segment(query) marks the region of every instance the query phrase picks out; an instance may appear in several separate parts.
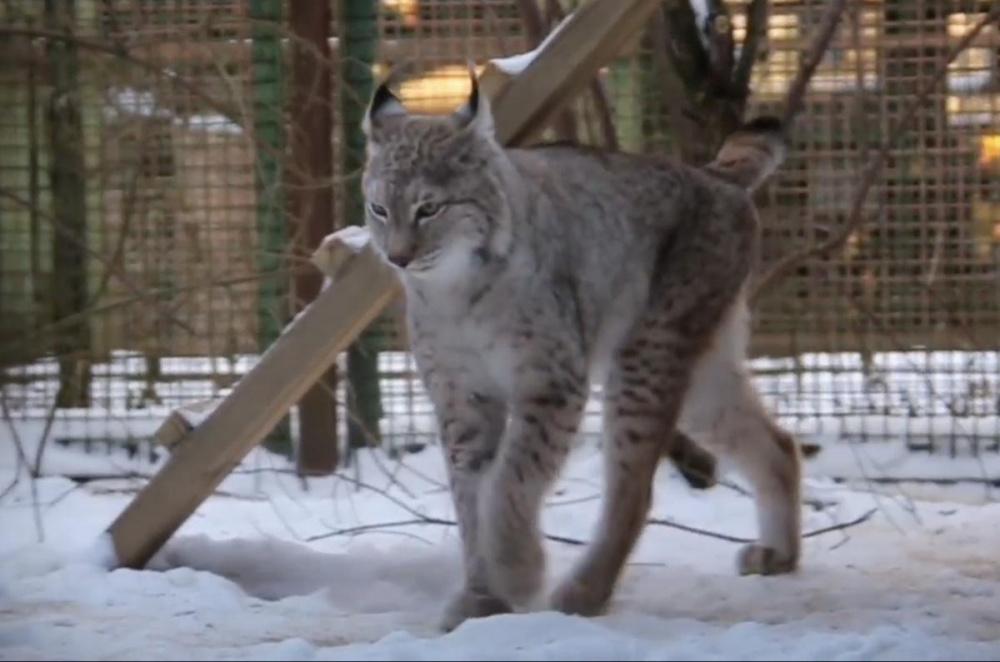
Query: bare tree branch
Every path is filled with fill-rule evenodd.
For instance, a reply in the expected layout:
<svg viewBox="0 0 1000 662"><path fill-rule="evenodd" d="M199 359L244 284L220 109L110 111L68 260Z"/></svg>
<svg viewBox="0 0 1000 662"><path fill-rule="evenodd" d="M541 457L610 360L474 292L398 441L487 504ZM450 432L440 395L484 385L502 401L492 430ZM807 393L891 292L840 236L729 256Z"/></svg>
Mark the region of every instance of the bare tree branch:
<svg viewBox="0 0 1000 662"><path fill-rule="evenodd" d="M545 26L545 20L539 7L536 0L518 0L518 5L526 37L528 38L530 48L536 47L544 38L546 29Z"/></svg>
<svg viewBox="0 0 1000 662"><path fill-rule="evenodd" d="M432 525L457 526L457 521L422 516L415 519L368 524L345 528L309 537L305 542L312 542L337 536L354 534L394 527L428 524ZM693 527L668 520L650 518L646 524L669 527L695 534L735 543L753 543L754 539L744 538ZM809 538L853 527L865 522L876 513L878 509L871 509L855 519L803 533L803 538ZM576 546L587 545L586 541L564 536L545 534L546 539Z"/></svg>
<svg viewBox="0 0 1000 662"><path fill-rule="evenodd" d="M874 484L892 485L910 483L921 484L942 485L946 486L964 484L983 485L1000 488L1000 476L996 477L971 476L957 477L886 476L869 476L865 480ZM830 479L838 483L848 483L849 478L842 476L831 476Z"/></svg>
<svg viewBox="0 0 1000 662"><path fill-rule="evenodd" d="M664 526L695 534L713 538L729 542L746 544L755 542L755 539L744 538L689 526L668 520L651 518L647 523L654 525ZM804 533L801 538L810 538L859 525L872 517L878 509L872 509L854 519L846 522L839 523Z"/></svg>
<svg viewBox="0 0 1000 662"><path fill-rule="evenodd" d="M847 522L839 523L813 530L804 534L802 538L809 538L819 536L828 533L842 530L856 526L869 520L879 509L871 509L854 519Z"/></svg>
<svg viewBox="0 0 1000 662"><path fill-rule="evenodd" d="M240 124L239 114L235 110L224 105L217 100L202 92L200 88L181 77L172 74L159 65L133 56L122 50L119 46L83 38L76 35L55 31L36 28L0 27L0 35L33 38L41 38L71 42L84 49L105 53L129 62L159 77L165 77L177 84L209 107L235 123Z"/></svg>
<svg viewBox="0 0 1000 662"><path fill-rule="evenodd" d="M339 529L326 533L316 535L306 538L306 543L343 535L349 535L403 526L420 525L458 526L456 521L424 516L413 519L361 525ZM585 541L573 538L555 535L545 534L545 538L557 542L578 546L586 545Z"/></svg>
<svg viewBox="0 0 1000 662"><path fill-rule="evenodd" d="M13 421L7 402L6 393L0 393L0 406L4 419L8 426L17 452L18 465L15 471L15 475L11 482L3 491L0 498L4 497L18 484L21 467L26 469L30 483L33 516L38 542L44 542L45 535L37 489L37 480L31 469L30 462L19 433Z"/></svg>
<svg viewBox="0 0 1000 662"><path fill-rule="evenodd" d="M741 49L740 56L733 74L733 86L736 92L744 97L748 97L750 80L753 67L759 57L762 47L766 44L768 23L769 5L768 0L752 0L747 9L746 35Z"/></svg>
<svg viewBox="0 0 1000 662"><path fill-rule="evenodd" d="M838 26L848 0L830 0L825 12L821 19L819 29L792 83L786 96L783 120L786 131L803 108L805 94L816 69L827 51Z"/></svg>
<svg viewBox="0 0 1000 662"><path fill-rule="evenodd" d="M611 104L608 98L605 88L600 79L596 78L590 83L590 93L594 103L598 116L603 139L603 145L605 148L613 151L619 148L616 130L611 109Z"/></svg>
<svg viewBox="0 0 1000 662"><path fill-rule="evenodd" d="M707 50L709 69L713 81L713 85L719 94L730 96L733 90L734 43L732 19L725 3L720 0L708 0L709 13L708 26L696 26L701 31L707 31Z"/></svg>
<svg viewBox="0 0 1000 662"><path fill-rule="evenodd" d="M680 530L686 532L735 543L753 543L753 539L739 537L713 531L690 526L669 520L655 518L651 518L646 522L651 525L663 526Z"/></svg>

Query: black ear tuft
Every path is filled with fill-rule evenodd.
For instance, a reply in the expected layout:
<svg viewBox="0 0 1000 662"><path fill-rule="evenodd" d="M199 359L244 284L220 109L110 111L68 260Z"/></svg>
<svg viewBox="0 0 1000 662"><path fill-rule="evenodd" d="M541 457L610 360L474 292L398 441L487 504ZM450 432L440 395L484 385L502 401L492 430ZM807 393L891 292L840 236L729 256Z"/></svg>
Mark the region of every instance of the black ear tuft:
<svg viewBox="0 0 1000 662"><path fill-rule="evenodd" d="M369 111L369 116L373 118L377 117L383 110L396 112L402 105L401 101L391 92L387 82L383 82L376 89L373 96Z"/></svg>
<svg viewBox="0 0 1000 662"><path fill-rule="evenodd" d="M480 99L478 81L476 75L474 63L471 60L467 61L470 81L470 92L467 101L456 111L455 115L463 125L470 123L476 118L480 108Z"/></svg>
<svg viewBox="0 0 1000 662"><path fill-rule="evenodd" d="M480 97L478 81L473 63L470 59L468 63L471 89L468 101L468 109L470 113L470 116L475 117L479 109Z"/></svg>

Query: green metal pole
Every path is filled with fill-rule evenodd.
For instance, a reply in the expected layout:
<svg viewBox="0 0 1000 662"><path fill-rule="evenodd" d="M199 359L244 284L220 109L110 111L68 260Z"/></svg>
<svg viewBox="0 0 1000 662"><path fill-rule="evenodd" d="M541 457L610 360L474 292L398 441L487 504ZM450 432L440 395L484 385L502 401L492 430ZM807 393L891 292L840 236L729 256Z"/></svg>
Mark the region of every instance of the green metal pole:
<svg viewBox="0 0 1000 662"><path fill-rule="evenodd" d="M288 240L286 224L282 163L279 157L283 152L285 142L284 121L284 70L280 38L283 18L283 2L279 0L251 0L250 11L253 20L252 37L253 109L256 156L255 181L257 194L258 246L258 268L261 276L258 295L258 343L262 352L278 338L290 314L289 285L285 256ZM292 452L290 426L287 417L276 428L264 443L270 450L290 456Z"/></svg>
<svg viewBox="0 0 1000 662"><path fill-rule="evenodd" d="M345 219L348 224L363 224L363 197L360 185L360 173L364 163L365 139L361 125L373 88L372 66L375 60L378 38L376 1L372 0L340 0L339 5L339 17L341 52L340 62L341 102L343 171L345 175L343 194ZM351 449L376 444L380 439L379 420L382 414L377 360L378 356L378 339L370 329L348 350L348 444Z"/></svg>

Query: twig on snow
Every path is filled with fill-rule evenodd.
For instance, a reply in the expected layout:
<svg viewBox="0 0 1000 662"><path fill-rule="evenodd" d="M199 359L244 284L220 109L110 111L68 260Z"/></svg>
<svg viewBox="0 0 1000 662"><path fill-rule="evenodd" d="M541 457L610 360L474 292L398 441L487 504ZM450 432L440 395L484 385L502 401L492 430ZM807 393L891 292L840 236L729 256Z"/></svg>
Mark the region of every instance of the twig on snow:
<svg viewBox="0 0 1000 662"><path fill-rule="evenodd" d="M426 516L422 516L412 519L361 525L339 529L329 532L308 537L306 543L343 535L351 535L396 527L416 525L429 525L458 526L456 521ZM544 534L546 539L571 545L579 546L586 545L585 541L574 538L549 534Z"/></svg>
<svg viewBox="0 0 1000 662"><path fill-rule="evenodd" d="M650 518L648 524L670 527L695 534L735 543L751 543L755 540L698 528L663 519ZM802 535L802 539L814 537L835 531L846 529L860 524L868 520L876 513L878 509L872 509L852 520L824 527L807 532Z"/></svg>
<svg viewBox="0 0 1000 662"><path fill-rule="evenodd" d="M0 399L0 405L4 419L7 424L14 442L18 460L15 470L15 475L11 482L4 490L0 498L7 495L18 483L22 467L26 470L30 483L33 517L39 542L43 542L45 537L38 495L36 478L20 436L10 413L5 394L1 394Z"/></svg>
<svg viewBox="0 0 1000 662"><path fill-rule="evenodd" d="M432 525L457 526L457 522L433 517L420 517L414 519L368 524L344 528L306 538L306 543L343 535L350 535L395 527L417 525ZM735 543L753 543L753 539L744 538L693 527L668 520L651 518L647 520L648 524L674 528L695 534ZM860 525L869 519L876 513L878 509L871 509L857 518L804 533L802 538L810 538ZM545 538L553 541L576 546L586 545L586 541L574 538L549 534L544 534Z"/></svg>

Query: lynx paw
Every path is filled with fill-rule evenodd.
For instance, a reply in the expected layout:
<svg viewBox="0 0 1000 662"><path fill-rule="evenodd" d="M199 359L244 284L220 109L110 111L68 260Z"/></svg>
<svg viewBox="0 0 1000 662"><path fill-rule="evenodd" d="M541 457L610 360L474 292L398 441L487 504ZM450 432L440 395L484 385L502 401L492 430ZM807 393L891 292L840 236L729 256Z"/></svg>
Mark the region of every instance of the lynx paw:
<svg viewBox="0 0 1000 662"><path fill-rule="evenodd" d="M740 575L769 575L790 573L796 569L798 560L796 555L781 554L774 548L754 543L744 546L737 555L737 567Z"/></svg>
<svg viewBox="0 0 1000 662"><path fill-rule="evenodd" d="M449 632L469 618L477 618L512 612L510 605L503 600L492 595L470 591L466 589L454 596L447 605L441 618L440 627L444 632Z"/></svg>
<svg viewBox="0 0 1000 662"><path fill-rule="evenodd" d="M562 583L553 593L550 600L552 607L560 612L585 616L595 616L603 613L607 606L610 596L607 591L602 591L590 584L571 579Z"/></svg>
<svg viewBox="0 0 1000 662"><path fill-rule="evenodd" d="M514 605L526 605L534 599L543 583L545 575L545 555L540 543L532 536L505 540L493 545L487 566L490 587L493 592Z"/></svg>

